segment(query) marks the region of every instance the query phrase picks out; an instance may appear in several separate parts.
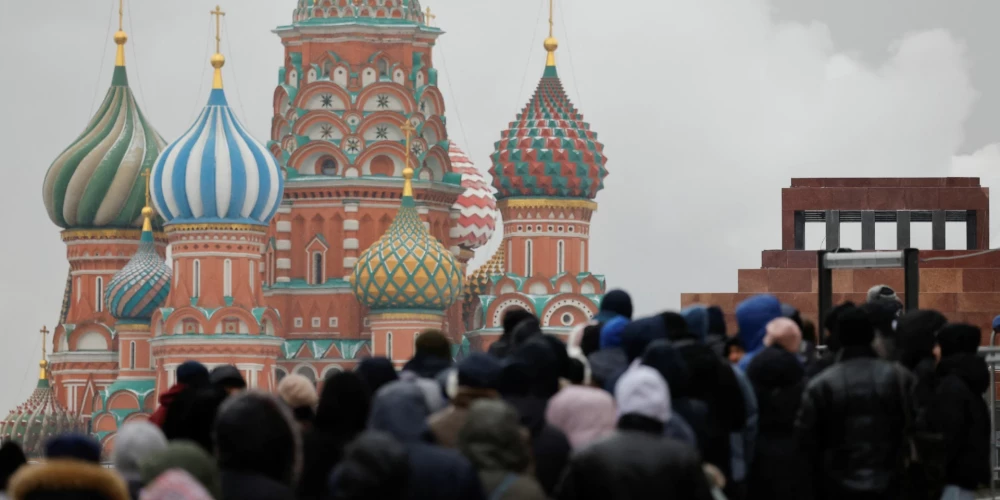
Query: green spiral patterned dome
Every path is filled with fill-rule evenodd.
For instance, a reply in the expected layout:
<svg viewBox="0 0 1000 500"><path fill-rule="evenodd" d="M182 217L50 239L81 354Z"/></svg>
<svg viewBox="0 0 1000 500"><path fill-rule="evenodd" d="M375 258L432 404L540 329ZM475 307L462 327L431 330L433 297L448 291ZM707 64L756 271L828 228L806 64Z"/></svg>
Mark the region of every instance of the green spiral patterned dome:
<svg viewBox="0 0 1000 500"><path fill-rule="evenodd" d="M19 443L29 458L39 458L43 456L45 443L54 436L80 431L82 427L77 420L60 405L47 379L41 378L29 399L10 412L0 425L0 442L9 440Z"/></svg>
<svg viewBox="0 0 1000 500"><path fill-rule="evenodd" d="M461 296L463 277L459 266L451 252L428 232L417 211L411 192L410 181L412 170L408 168L404 170L405 181L404 194L399 212L386 233L361 255L349 279L359 302L373 310L445 310Z"/></svg>
<svg viewBox="0 0 1000 500"><path fill-rule="evenodd" d="M145 182L141 172L150 170L166 143L148 122L140 110L128 85L125 66L116 66L112 84L98 111L80 136L56 159L47 172L43 187L43 199L50 218L56 225L65 229L94 228L132 228L141 225L140 212L144 205Z"/></svg>
<svg viewBox="0 0 1000 500"><path fill-rule="evenodd" d="M151 228L144 228L137 251L126 265L111 280L105 293L105 300L112 315L117 319L134 320L149 320L154 312L166 299L170 291L172 272L156 252L155 244Z"/></svg>

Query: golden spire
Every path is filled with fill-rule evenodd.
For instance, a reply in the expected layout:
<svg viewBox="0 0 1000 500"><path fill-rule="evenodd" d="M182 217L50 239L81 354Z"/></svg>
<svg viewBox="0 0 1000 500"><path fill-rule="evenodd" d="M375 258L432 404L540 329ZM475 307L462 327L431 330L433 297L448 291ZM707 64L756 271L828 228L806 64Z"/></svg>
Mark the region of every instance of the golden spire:
<svg viewBox="0 0 1000 500"><path fill-rule="evenodd" d="M150 180L151 170L147 169L140 174L145 178L145 205L141 211L141 213L144 219L142 230L144 231L152 231L151 219L155 213L151 205L150 186Z"/></svg>
<svg viewBox="0 0 1000 500"><path fill-rule="evenodd" d="M39 380L48 380L48 371L47 373L48 362L46 358L46 337L49 332L47 326L43 326L44 327L38 331L41 333L43 338L42 343L42 357L39 363L40 369Z"/></svg>
<svg viewBox="0 0 1000 500"><path fill-rule="evenodd" d="M213 85L213 89L223 89L221 68L225 65L225 58L221 53L221 19L226 13L222 11L220 6L217 5L215 10L210 12L216 19L216 53L211 56L211 64L214 68Z"/></svg>
<svg viewBox="0 0 1000 500"><path fill-rule="evenodd" d="M119 0L119 29L114 35L114 41L117 45L116 56L116 66L122 67L125 66L125 53L124 46L128 39L127 34L123 31L124 0Z"/></svg>
<svg viewBox="0 0 1000 500"><path fill-rule="evenodd" d="M431 26L431 21L435 19L436 19L436 15L432 14L431 8L429 6L426 8L425 19L425 25L427 26Z"/></svg>
<svg viewBox="0 0 1000 500"><path fill-rule="evenodd" d="M416 130L412 125L408 119L405 119L401 129L405 135L405 162L403 172L404 182L403 197L413 197L412 180L414 171L410 165L411 134Z"/></svg>
<svg viewBox="0 0 1000 500"><path fill-rule="evenodd" d="M546 66L551 67L556 66L555 59L555 52L558 47L558 41L554 36L554 0L549 0L549 18L548 22L549 26L549 36L544 41L544 47L547 52Z"/></svg>

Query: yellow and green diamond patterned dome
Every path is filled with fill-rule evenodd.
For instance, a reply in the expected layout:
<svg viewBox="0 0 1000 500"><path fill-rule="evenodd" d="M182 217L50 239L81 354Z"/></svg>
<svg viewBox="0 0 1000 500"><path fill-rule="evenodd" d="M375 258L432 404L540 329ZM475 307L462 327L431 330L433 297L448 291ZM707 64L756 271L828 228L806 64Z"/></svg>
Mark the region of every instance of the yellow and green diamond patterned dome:
<svg viewBox="0 0 1000 500"><path fill-rule="evenodd" d="M459 266L451 252L428 232L417 212L412 193L411 181L413 170L407 167L404 171L404 190L400 210L386 233L361 255L350 277L352 287L359 302L373 310L445 310L461 296L463 277Z"/></svg>

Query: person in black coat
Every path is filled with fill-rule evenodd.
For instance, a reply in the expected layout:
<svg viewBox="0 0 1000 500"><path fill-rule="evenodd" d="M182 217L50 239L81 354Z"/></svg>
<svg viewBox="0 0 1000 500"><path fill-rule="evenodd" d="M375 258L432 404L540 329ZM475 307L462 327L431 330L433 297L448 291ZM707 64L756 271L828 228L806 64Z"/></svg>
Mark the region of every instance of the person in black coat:
<svg viewBox="0 0 1000 500"><path fill-rule="evenodd" d="M620 415L616 432L587 446L574 455L557 494L558 500L654 500L665 499L710 500L712 496L706 476L702 469L697 451L691 447L664 436L664 425L670 417L670 397L666 382L654 368L638 364L622 375L615 389Z"/></svg>
<svg viewBox="0 0 1000 500"><path fill-rule="evenodd" d="M347 446L342 462L336 466L329 478L326 500L404 500L411 475L407 449L389 434L373 431L366 431Z"/></svg>
<svg viewBox="0 0 1000 500"><path fill-rule="evenodd" d="M291 412L283 402L274 396L260 392L250 391L230 398L223 404L215 421L216 453L222 477L223 500L295 500L294 486L298 480L301 466L301 441Z"/></svg>
<svg viewBox="0 0 1000 500"><path fill-rule="evenodd" d="M801 401L806 382L804 369L795 355L776 345L763 349L751 362L746 373L753 386L757 398L759 415L757 440L749 476L747 500L809 500L811 493L808 470L795 442L794 425Z"/></svg>
<svg viewBox="0 0 1000 500"><path fill-rule="evenodd" d="M365 429L368 417L371 398L368 388L357 374L349 372L341 372L333 375L325 382L312 428L305 433L303 441L303 473L297 489L299 500L321 499L325 493L330 473L340 460L346 445Z"/></svg>
<svg viewBox="0 0 1000 500"><path fill-rule="evenodd" d="M670 341L677 350L690 372L690 384L686 395L690 398L702 402L706 405L708 413L704 421L704 439L700 435L698 446L701 451L703 460L717 467L728 479L732 477L731 450L731 433L742 431L746 425L747 413L743 395L733 369L708 346L703 343L695 334L687 330L684 318L676 313L668 312L661 315Z"/></svg>
<svg viewBox="0 0 1000 500"><path fill-rule="evenodd" d="M565 468L572 450L569 441L563 432L545 422L545 412L549 400L559 389L558 356L553 352L549 343L540 338L535 338L520 346L507 358L501 377L501 396L518 411L523 426L528 429L534 458L535 476L547 494L552 494Z"/></svg>
<svg viewBox="0 0 1000 500"><path fill-rule="evenodd" d="M971 496L979 486L989 483L990 477L990 428L989 411L983 397L989 386L990 371L984 359L976 354L980 339L980 328L969 325L948 325L938 335L942 359L937 368L938 382L935 392L935 399L929 417L932 427L943 435L947 457L946 468L946 491L957 490Z"/></svg>
<svg viewBox="0 0 1000 500"><path fill-rule="evenodd" d="M902 460L905 448L906 407L913 384L911 375L893 363L879 359L872 346L875 334L866 312L854 307L839 315L837 330L842 347L835 364L818 375L807 385L795 424L796 442L811 473L810 483L813 488L813 498L820 500L893 499L900 498Z"/></svg>
<svg viewBox="0 0 1000 500"><path fill-rule="evenodd" d="M432 434L427 423L429 413L423 393L415 383L406 381L397 381L384 386L374 397L368 424L369 430L384 432L394 437L407 451L410 468L410 479L405 498L416 500L432 499L439 500L483 500L483 492L477 472L469 460L456 451L437 446L432 443Z"/></svg>
<svg viewBox="0 0 1000 500"><path fill-rule="evenodd" d="M516 327L525 320L530 319L536 319L534 315L528 311L518 307L506 311L502 319L502 326L503 332L500 338L489 347L488 353L502 359L506 357L514 348L514 341L512 336Z"/></svg>

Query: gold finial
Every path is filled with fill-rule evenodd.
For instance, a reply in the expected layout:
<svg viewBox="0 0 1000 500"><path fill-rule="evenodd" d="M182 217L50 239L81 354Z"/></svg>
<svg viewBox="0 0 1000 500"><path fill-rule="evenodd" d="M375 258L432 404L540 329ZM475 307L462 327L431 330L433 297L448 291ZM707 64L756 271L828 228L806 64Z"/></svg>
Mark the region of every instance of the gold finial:
<svg viewBox="0 0 1000 500"><path fill-rule="evenodd" d="M558 47L558 41L554 36L554 0L549 0L549 18L548 22L549 26L549 36L544 41L543 46L548 53L547 55L546 66L552 67L556 66L555 59L555 52Z"/></svg>
<svg viewBox="0 0 1000 500"><path fill-rule="evenodd" d="M426 10L425 17L425 25L430 26L431 26L431 21L435 19L436 19L436 15L432 14L431 8L428 6Z"/></svg>
<svg viewBox="0 0 1000 500"><path fill-rule="evenodd" d="M410 164L411 134L416 130L407 118L401 128L405 135L405 162L403 172L404 182L403 197L413 197L412 183L412 179L414 171Z"/></svg>
<svg viewBox="0 0 1000 500"><path fill-rule="evenodd" d="M48 362L46 358L46 337L49 332L47 326L43 326L39 331L42 335L43 338L42 343L42 356L41 360L39 364L40 369L39 380L48 380L48 374L47 370Z"/></svg>
<svg viewBox="0 0 1000 500"><path fill-rule="evenodd" d="M124 0L119 0L119 30L114 35L114 41L117 45L116 54L116 66L122 67L125 66L125 55L124 46L128 39L127 34L123 31Z"/></svg>
<svg viewBox="0 0 1000 500"><path fill-rule="evenodd" d="M226 15L218 4L214 10L209 13L216 17L216 53L211 56L211 64L214 69L213 84L213 89L223 89L221 68L225 65L225 58L221 53L221 18Z"/></svg>
<svg viewBox="0 0 1000 500"><path fill-rule="evenodd" d="M151 220L155 213L151 204L150 186L151 178L151 169L146 169L141 174L145 179L145 206L142 208L141 213L144 219L142 230L144 231L152 231Z"/></svg>

